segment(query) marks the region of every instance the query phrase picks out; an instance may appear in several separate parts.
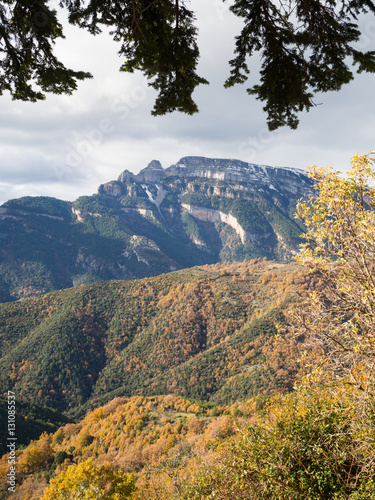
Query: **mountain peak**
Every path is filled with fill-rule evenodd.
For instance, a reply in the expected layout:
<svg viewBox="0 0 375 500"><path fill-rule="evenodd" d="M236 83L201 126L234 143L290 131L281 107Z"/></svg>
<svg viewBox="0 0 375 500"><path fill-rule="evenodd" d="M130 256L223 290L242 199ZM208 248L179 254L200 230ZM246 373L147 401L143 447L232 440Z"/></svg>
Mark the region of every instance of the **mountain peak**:
<svg viewBox="0 0 375 500"><path fill-rule="evenodd" d="M135 176L133 173L126 169L120 174L117 180L120 182L124 183L130 180L134 181L135 180Z"/></svg>
<svg viewBox="0 0 375 500"><path fill-rule="evenodd" d="M147 166L147 167L140 171L136 177L137 182L157 182L162 180L165 176L165 172L159 160L152 160Z"/></svg>
<svg viewBox="0 0 375 500"><path fill-rule="evenodd" d="M147 165L148 166L139 173L146 171L157 170L165 171L164 170L159 160L153 160Z"/></svg>

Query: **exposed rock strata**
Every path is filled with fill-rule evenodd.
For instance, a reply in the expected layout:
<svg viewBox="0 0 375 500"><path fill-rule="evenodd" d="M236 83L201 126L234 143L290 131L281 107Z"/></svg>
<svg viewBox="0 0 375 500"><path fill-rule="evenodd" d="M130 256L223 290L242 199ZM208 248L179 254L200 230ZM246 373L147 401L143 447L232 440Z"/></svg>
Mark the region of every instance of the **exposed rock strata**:
<svg viewBox="0 0 375 500"><path fill-rule="evenodd" d="M214 209L204 208L186 204L182 204L182 208L191 215L195 218L207 222L216 223L218 222L222 223L227 224L233 228L240 237L243 244L250 242L259 242L259 235L253 234L244 230L234 216Z"/></svg>

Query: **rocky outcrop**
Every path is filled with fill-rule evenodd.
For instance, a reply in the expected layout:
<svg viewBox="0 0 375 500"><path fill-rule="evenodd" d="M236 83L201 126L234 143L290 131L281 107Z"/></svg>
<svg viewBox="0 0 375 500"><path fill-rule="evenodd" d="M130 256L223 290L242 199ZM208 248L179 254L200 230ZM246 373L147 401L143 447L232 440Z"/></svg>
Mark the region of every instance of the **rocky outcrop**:
<svg viewBox="0 0 375 500"><path fill-rule="evenodd" d="M145 217L147 217L155 219L155 217L153 211L148 209L136 208L122 208L122 211L125 212L136 212Z"/></svg>
<svg viewBox="0 0 375 500"><path fill-rule="evenodd" d="M262 191L266 190L270 192L289 193L294 196L301 197L311 193L312 182L300 169L285 167L275 167L244 162L239 160L211 158L192 156L182 157L178 162L164 169L158 160L154 160L136 175L126 170L119 176L118 180L123 183L129 181L141 183L159 183L169 178L178 178L185 181L194 178L201 178L209 180L227 182L239 189L244 188L244 184L254 191Z"/></svg>
<svg viewBox="0 0 375 500"><path fill-rule="evenodd" d="M76 217L79 222L85 222L83 216L83 215L87 215L95 217L102 217L102 215L98 213L88 212L83 212L80 210L73 207L71 208L72 212Z"/></svg>
<svg viewBox="0 0 375 500"><path fill-rule="evenodd" d="M237 220L233 215L212 209L200 207L195 206L187 204L182 204L182 208L191 215L195 218L207 222L215 223L219 222L222 223L227 224L233 228L239 236L243 244L250 242L259 242L259 235L248 232L243 229Z"/></svg>
<svg viewBox="0 0 375 500"><path fill-rule="evenodd" d="M137 182L157 182L161 180L165 177L165 172L163 168L158 160L152 160L145 169L141 170L136 177Z"/></svg>
<svg viewBox="0 0 375 500"><path fill-rule="evenodd" d="M126 192L126 187L125 190L121 182L116 181L112 181L105 184L100 185L98 189L98 194L102 194L112 196L118 197L124 195Z"/></svg>
<svg viewBox="0 0 375 500"><path fill-rule="evenodd" d="M122 172L118 178L118 182L125 183L129 181L134 181L136 177L135 174L134 174L128 170L126 170Z"/></svg>

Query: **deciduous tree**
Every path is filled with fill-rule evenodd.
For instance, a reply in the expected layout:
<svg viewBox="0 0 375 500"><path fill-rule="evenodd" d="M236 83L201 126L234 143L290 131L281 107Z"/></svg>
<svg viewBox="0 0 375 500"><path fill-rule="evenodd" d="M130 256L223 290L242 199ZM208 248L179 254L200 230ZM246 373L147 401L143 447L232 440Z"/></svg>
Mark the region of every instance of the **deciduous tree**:
<svg viewBox="0 0 375 500"><path fill-rule="evenodd" d="M298 260L320 279L320 289L311 294L304 307L295 313L294 328L322 350L324 363L330 368L330 372L352 384L360 391L366 393L373 391L375 359L375 193L374 182L375 178L373 154L352 157L351 169L345 178L330 168L311 168L310 175L316 182L317 196L298 204L297 215L306 225L306 241L303 245Z"/></svg>
<svg viewBox="0 0 375 500"><path fill-rule="evenodd" d="M69 499L82 500L122 500L129 497L134 488L134 480L131 474L126 474L121 471L116 472L107 466L97 468L91 458L77 465L75 464L70 466L57 477L51 480L49 487L45 491L42 500L65 500Z"/></svg>

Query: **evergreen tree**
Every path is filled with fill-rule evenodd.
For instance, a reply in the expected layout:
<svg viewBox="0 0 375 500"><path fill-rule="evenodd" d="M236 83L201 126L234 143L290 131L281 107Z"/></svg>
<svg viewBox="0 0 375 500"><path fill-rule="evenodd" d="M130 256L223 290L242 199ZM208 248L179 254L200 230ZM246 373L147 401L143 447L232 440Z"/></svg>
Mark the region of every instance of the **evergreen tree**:
<svg viewBox="0 0 375 500"><path fill-rule="evenodd" d="M298 124L297 112L313 107L313 93L337 90L354 78L348 64L350 59L360 72L375 72L375 51L359 51L353 44L359 40L361 34L357 19L359 15L368 12L375 13L375 4L369 0L363 1L355 0L343 1L327 0L275 2L260 0L233 0L230 10L244 21L244 27L236 39L235 59L230 60L231 74L225 83L226 87L246 82L249 73L247 57L259 52L262 60L260 83L247 91L266 103L264 109L268 114L269 129L275 129L285 124L295 129ZM191 95L197 86L208 82L196 72L199 53L194 13L184 0L119 0L99 2L95 0L60 0L59 5L67 11L69 22L96 35L105 27L109 27L114 40L120 43L119 55L125 59L119 70L130 72L141 70L149 80L149 85L159 91L152 114L161 115L176 110L191 114L199 111ZM36 101L45 97L45 92L70 93L76 89L77 81L92 77L89 73L66 68L53 53L53 45L58 38L64 37L62 26L49 0L7 0L0 2L0 93L7 89L15 99Z"/></svg>

